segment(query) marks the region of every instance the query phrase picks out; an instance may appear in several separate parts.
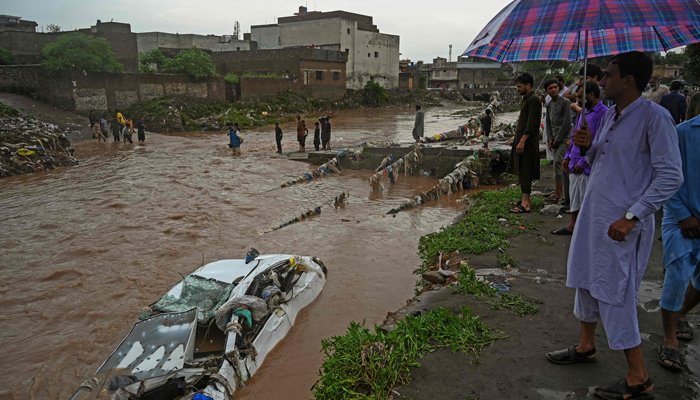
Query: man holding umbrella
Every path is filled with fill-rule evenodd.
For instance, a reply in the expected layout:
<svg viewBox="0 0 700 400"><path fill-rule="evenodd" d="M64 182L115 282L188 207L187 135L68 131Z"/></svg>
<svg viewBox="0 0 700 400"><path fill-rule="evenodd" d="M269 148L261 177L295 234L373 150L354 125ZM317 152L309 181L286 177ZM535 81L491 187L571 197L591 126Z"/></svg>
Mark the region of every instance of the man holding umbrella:
<svg viewBox="0 0 700 400"><path fill-rule="evenodd" d="M640 96L652 74L653 61L641 51L616 55L606 69L601 83L607 95L617 105L607 110L594 141L586 127L575 131L574 144L586 150L592 168L585 197L575 226L567 263L567 286L575 289L574 314L580 322L580 335L577 345L545 354L548 360L557 364L573 364L596 361L595 333L598 320L602 322L611 349L624 351L628 369L625 377L613 383L595 388L595 394L605 399L652 399L654 386L644 364L637 315L636 300L654 240L655 213L678 189L683 181L680 152L674 123L666 109Z"/></svg>

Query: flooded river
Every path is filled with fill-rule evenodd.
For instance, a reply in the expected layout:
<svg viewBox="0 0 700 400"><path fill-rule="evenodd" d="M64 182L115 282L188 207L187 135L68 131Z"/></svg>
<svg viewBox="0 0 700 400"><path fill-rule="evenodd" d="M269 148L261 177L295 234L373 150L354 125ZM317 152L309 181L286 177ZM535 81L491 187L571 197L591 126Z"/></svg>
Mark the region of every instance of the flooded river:
<svg viewBox="0 0 700 400"><path fill-rule="evenodd" d="M310 169L307 164L275 155L273 130L244 132L243 156L234 159L228 152L225 134L204 132L176 136L148 135L146 145L100 144L88 141L74 143L81 165L36 175L0 180L0 366L0 398L68 398L84 378L92 374L129 331L141 309L156 300L185 274L210 261L227 258L242 258L251 246L263 253L286 253L318 256L329 268L329 280L318 300L302 312L291 332L266 360L261 370L236 397L242 399L278 398L307 399L321 364L320 339L343 333L351 320L379 323L387 312L401 307L413 293L418 238L451 222L462 209L455 196L391 217L384 214L418 192L436 184L435 177L406 177L380 195L369 196L368 171L346 171L312 182L281 189L278 185ZM341 112L332 120L334 148L366 141L409 140L413 121L412 111ZM449 116L450 109L426 111L426 134L453 129L463 120ZM259 234L319 205L325 205L320 216L267 234ZM348 207L336 211L328 204L343 191L350 191ZM283 124L285 152L296 148L293 126Z"/></svg>

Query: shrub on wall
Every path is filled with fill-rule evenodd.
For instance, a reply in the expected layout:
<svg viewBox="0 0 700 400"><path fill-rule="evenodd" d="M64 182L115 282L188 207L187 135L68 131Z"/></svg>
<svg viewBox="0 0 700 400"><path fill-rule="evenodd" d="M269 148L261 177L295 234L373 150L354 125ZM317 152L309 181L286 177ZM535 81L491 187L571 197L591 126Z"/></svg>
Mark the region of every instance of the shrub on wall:
<svg viewBox="0 0 700 400"><path fill-rule="evenodd" d="M105 39L91 36L76 32L63 35L55 41L44 46L42 53L42 67L52 73L56 73L68 71L103 72L115 73L123 71L123 66L117 59L109 43Z"/></svg>
<svg viewBox="0 0 700 400"><path fill-rule="evenodd" d="M216 75L216 70L210 54L198 49L188 49L180 52L174 58L166 60L164 64L164 72L184 74L188 75L196 80L205 80Z"/></svg>
<svg viewBox="0 0 700 400"><path fill-rule="evenodd" d="M145 73L150 73L155 72L152 66L155 64L158 70L160 70L166 61L167 59L163 53L157 48L139 54L139 71Z"/></svg>
<svg viewBox="0 0 700 400"><path fill-rule="evenodd" d="M14 55L8 50L4 48L0 48L0 65L11 65L15 64L16 61Z"/></svg>

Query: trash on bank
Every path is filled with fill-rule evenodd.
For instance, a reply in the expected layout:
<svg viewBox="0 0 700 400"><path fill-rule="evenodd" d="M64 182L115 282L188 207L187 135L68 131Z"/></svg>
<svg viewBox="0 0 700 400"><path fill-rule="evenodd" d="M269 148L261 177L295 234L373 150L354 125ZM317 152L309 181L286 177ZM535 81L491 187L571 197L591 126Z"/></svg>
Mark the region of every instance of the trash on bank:
<svg viewBox="0 0 700 400"><path fill-rule="evenodd" d="M221 260L207 264L186 276L155 303L151 305L151 315L136 323L129 334L90 379L86 379L73 396L74 400L95 398L101 394L109 394L114 399L138 399L167 398L228 400L258 370L268 354L289 332L299 312L318 296L326 282L326 268L320 260L311 257L275 254L258 256L253 262L246 264L244 260ZM264 292L270 293L270 286L274 286L278 292L264 300Z"/></svg>
<svg viewBox="0 0 700 400"><path fill-rule="evenodd" d="M306 182L319 178L319 177L328 175L334 173L340 172L340 167L338 157L335 157L323 164L315 170L306 172L301 176L295 179L286 182L280 185L281 188L289 187L299 183Z"/></svg>
<svg viewBox="0 0 700 400"><path fill-rule="evenodd" d="M372 192L383 191L384 187L382 183L382 179L384 176L388 176L392 184L396 182L402 167L405 176L406 175L413 172L414 168L422 163L423 157L419 147L415 146L414 149L399 159L395 159L390 155L384 158L376 170L377 172L369 178L370 190Z"/></svg>
<svg viewBox="0 0 700 400"><path fill-rule="evenodd" d="M260 232L260 236L270 232L281 229L292 224L309 219L316 215L320 215L322 208L325 204L308 210L288 221L274 228L264 231ZM342 193L335 197L332 203L335 209L342 208L347 204L347 199L349 196L349 192L340 192ZM326 203L329 205L331 203Z"/></svg>

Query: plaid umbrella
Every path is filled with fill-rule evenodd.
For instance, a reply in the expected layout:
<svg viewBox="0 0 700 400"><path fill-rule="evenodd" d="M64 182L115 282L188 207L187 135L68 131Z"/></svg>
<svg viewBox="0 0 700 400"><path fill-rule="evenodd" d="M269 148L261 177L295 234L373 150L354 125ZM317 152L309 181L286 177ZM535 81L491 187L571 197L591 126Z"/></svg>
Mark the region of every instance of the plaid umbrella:
<svg viewBox="0 0 700 400"><path fill-rule="evenodd" d="M631 51L643 51L647 52L666 51L679 46L700 42L700 3L696 0L514 0L492 19L462 55L486 58L500 62L511 62L533 60L567 60L571 61Z"/></svg>

